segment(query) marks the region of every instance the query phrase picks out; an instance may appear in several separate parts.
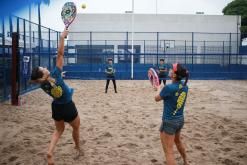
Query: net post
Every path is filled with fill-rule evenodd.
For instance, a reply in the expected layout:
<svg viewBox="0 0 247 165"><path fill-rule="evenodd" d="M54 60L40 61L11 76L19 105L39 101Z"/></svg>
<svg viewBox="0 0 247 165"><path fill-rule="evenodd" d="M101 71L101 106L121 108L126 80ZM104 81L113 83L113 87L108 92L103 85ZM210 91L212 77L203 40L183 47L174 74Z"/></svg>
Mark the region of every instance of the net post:
<svg viewBox="0 0 247 165"><path fill-rule="evenodd" d="M19 36L17 32L13 32L12 35L12 63L11 80L11 104L17 106L19 105L19 86L19 53Z"/></svg>

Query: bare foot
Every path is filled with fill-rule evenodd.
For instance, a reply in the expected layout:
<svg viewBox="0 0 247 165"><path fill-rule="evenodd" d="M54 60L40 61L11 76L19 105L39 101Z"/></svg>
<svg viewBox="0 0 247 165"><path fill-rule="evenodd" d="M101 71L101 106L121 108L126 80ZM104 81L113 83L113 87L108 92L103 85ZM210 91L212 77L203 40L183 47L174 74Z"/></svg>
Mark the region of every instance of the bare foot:
<svg viewBox="0 0 247 165"><path fill-rule="evenodd" d="M84 156L84 154L83 149L82 151L79 147L75 147L75 152L74 159L79 159L80 156Z"/></svg>
<svg viewBox="0 0 247 165"><path fill-rule="evenodd" d="M189 165L187 161L184 161L184 165Z"/></svg>
<svg viewBox="0 0 247 165"><path fill-rule="evenodd" d="M52 154L47 154L47 159L48 165L54 165L54 162Z"/></svg>

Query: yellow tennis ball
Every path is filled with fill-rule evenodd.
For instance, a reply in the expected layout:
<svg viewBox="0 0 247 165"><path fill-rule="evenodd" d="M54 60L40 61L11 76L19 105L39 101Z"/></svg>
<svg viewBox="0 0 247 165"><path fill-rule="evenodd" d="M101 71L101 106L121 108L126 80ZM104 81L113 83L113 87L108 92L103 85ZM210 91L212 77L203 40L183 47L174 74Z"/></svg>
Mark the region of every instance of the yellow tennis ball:
<svg viewBox="0 0 247 165"><path fill-rule="evenodd" d="M86 4L82 4L81 7L83 9L87 8L86 7Z"/></svg>

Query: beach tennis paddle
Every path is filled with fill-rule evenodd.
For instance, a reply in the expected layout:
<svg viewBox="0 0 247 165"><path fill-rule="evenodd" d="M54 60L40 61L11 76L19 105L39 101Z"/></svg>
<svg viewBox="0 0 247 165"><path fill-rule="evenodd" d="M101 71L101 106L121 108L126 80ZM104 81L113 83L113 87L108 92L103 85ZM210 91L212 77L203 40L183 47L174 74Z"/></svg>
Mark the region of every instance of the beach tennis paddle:
<svg viewBox="0 0 247 165"><path fill-rule="evenodd" d="M76 6L74 2L66 2L63 7L61 13L61 17L63 21L66 28L67 30L68 28L74 20L76 16L77 12Z"/></svg>
<svg viewBox="0 0 247 165"><path fill-rule="evenodd" d="M152 86L157 89L158 89L159 85L160 85L159 82L159 78L156 72L153 68L150 68L148 71L148 77Z"/></svg>

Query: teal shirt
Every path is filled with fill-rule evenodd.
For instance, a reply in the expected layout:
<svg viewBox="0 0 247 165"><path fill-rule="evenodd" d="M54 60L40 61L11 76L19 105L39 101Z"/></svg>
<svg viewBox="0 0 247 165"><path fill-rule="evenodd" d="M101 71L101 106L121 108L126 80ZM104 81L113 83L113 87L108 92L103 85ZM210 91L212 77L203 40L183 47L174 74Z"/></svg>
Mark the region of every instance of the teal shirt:
<svg viewBox="0 0 247 165"><path fill-rule="evenodd" d="M183 117L183 113L186 100L188 92L188 86L182 86L183 82L182 81L180 82L174 83L166 85L162 90L161 89L160 95L163 99L163 104L164 102L163 109L163 113L162 120L171 120L177 118Z"/></svg>
<svg viewBox="0 0 247 165"><path fill-rule="evenodd" d="M108 77L111 76L115 76L115 70L113 65L108 65L110 64L107 65L105 70Z"/></svg>
<svg viewBox="0 0 247 165"><path fill-rule="evenodd" d="M168 66L165 64L160 65L159 63L158 68L160 77L161 76L168 76L168 71ZM166 68L167 71L165 72L161 72L161 70L165 70Z"/></svg>
<svg viewBox="0 0 247 165"><path fill-rule="evenodd" d="M41 88L49 95L53 98L53 103L58 104L65 104L71 101L72 101L73 89L74 88L71 88L64 82L61 74L63 72L58 67L54 67L56 68L51 73L51 77L55 79L55 83L53 86L48 82L44 82L46 83L41 84Z"/></svg>

